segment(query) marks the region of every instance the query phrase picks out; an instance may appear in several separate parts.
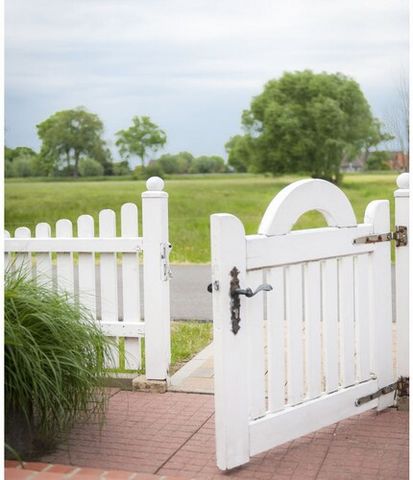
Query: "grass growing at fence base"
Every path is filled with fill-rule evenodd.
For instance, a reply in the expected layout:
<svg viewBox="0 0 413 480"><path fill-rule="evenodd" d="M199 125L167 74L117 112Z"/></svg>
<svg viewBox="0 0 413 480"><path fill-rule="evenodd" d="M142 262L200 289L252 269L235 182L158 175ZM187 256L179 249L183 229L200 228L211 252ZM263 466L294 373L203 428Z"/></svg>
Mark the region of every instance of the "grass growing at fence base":
<svg viewBox="0 0 413 480"><path fill-rule="evenodd" d="M171 254L171 262L206 263L210 261L210 247L209 218L211 214L224 212L236 215L244 222L247 234L256 233L261 219L267 206L276 193L293 181L305 177L293 176L269 177L245 174L245 175L222 175L187 177L179 179L174 178L166 181L165 190L169 193L170 239L174 247ZM122 203L133 202L141 206L141 194L145 189L145 181L76 182L13 182L7 181L5 185L5 195L6 203L5 218L6 228L12 233L18 226L28 226L34 232L35 225L40 222L50 222L53 232L55 222L61 218L68 218L73 222L75 232L77 217L82 214L91 214L97 222L99 210L109 207L119 214ZM397 173L392 172L387 174L353 174L345 175L342 188L351 201L359 222L363 222L364 210L370 201L378 199L389 199L392 206ZM311 213L301 219L297 226L301 228L309 228L322 225L319 215ZM119 234L120 215L117 216ZM95 232L99 231L96 223Z"/></svg>
<svg viewBox="0 0 413 480"><path fill-rule="evenodd" d="M173 374L184 364L209 344L212 340L213 333L212 330L212 322L178 321L172 322L171 339L171 364L170 373Z"/></svg>

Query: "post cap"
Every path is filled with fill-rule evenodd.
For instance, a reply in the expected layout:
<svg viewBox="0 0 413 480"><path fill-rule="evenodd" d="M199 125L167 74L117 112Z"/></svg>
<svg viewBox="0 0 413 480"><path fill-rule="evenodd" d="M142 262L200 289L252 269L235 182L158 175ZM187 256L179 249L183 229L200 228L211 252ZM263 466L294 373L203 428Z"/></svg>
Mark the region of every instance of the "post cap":
<svg viewBox="0 0 413 480"><path fill-rule="evenodd" d="M409 173L405 172L406 173L403 173L398 176L396 181L399 188L402 189L409 189Z"/></svg>
<svg viewBox="0 0 413 480"><path fill-rule="evenodd" d="M164 188L164 180L158 176L154 176L149 178L146 182L146 186L148 191L162 191Z"/></svg>

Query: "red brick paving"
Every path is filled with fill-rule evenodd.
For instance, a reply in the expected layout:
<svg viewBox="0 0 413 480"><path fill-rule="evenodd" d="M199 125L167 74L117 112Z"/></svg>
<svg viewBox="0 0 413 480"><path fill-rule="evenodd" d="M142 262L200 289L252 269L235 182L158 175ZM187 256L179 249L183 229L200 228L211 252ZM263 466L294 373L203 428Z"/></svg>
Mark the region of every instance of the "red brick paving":
<svg viewBox="0 0 413 480"><path fill-rule="evenodd" d="M374 410L351 418L253 457L247 465L225 473L218 470L215 463L213 396L208 395L177 393L154 394L133 392L118 392L111 397L105 424L100 431L99 425L79 425L74 429L66 446L62 446L53 454L43 457L41 461L56 464L69 464L100 469L100 478L110 480L131 478L124 471L147 473L149 479L174 478L213 480L227 477L233 479L282 480L333 480L408 479L408 413L391 409L378 413ZM87 470L83 469L84 480L99 478L91 474L86 478ZM56 466L41 475L58 473ZM56 480L36 476L30 480ZM6 477L10 480L28 480L22 477ZM136 473L132 480L142 480Z"/></svg>

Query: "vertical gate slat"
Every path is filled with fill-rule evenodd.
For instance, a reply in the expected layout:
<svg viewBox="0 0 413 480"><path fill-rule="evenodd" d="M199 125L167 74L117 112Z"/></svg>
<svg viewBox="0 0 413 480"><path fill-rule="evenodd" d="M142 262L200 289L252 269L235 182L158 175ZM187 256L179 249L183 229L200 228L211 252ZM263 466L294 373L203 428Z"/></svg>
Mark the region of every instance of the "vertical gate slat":
<svg viewBox="0 0 413 480"><path fill-rule="evenodd" d="M339 326L340 348L340 382L342 387L348 386L354 384L355 380L355 359L354 357L355 351L354 347L355 343L354 304L354 279L353 256L339 258L339 275L338 279L339 285Z"/></svg>
<svg viewBox="0 0 413 480"><path fill-rule="evenodd" d="M322 263L322 311L323 333L323 360L325 380L325 388L327 392L337 391L339 378L339 370L338 366L339 362L338 349L338 302L337 279L337 259L328 259Z"/></svg>
<svg viewBox="0 0 413 480"><path fill-rule="evenodd" d="M287 347L288 351L287 362L287 371L288 379L287 384L288 404L293 405L302 401L304 392L304 363L303 340L303 329L304 325L303 318L302 264L291 265L286 268L286 309L287 331Z"/></svg>
<svg viewBox="0 0 413 480"><path fill-rule="evenodd" d="M78 253L78 260L79 284L79 303L88 309L95 320L96 318L96 291L95 278L96 274L95 259L95 254L93 253ZM77 224L78 238L94 238L94 220L92 216L88 215L82 215L78 217Z"/></svg>
<svg viewBox="0 0 413 480"><path fill-rule="evenodd" d="M52 287L53 281L52 263L51 252L45 253L36 253L36 268L37 282L42 285ZM51 238L51 228L49 224L43 222L36 225L35 232L36 238Z"/></svg>
<svg viewBox="0 0 413 480"><path fill-rule="evenodd" d="M355 257L355 273L354 277L355 283L355 319L356 341L356 352L357 380L361 381L369 379L371 370L370 361L371 350L370 349L371 338L370 333L370 318L369 295L370 284L369 279L369 260L368 255L359 255Z"/></svg>
<svg viewBox="0 0 413 480"><path fill-rule="evenodd" d="M14 264L16 271L20 272L24 275L31 277L32 271L31 272L32 264L32 253L16 253ZM15 230L15 238L30 238L31 234L30 229L26 227L20 227Z"/></svg>
<svg viewBox="0 0 413 480"><path fill-rule="evenodd" d="M304 287L305 309L305 330L306 352L306 370L307 392L307 398L313 398L319 396L321 392L321 291L321 266L319 262L310 262L304 265Z"/></svg>
<svg viewBox="0 0 413 480"><path fill-rule="evenodd" d="M139 278L139 259L137 253L125 253L122 255L123 315L123 321L132 323L140 321L140 301ZM122 237L138 237L138 209L136 205L132 203L126 203L121 208L121 233ZM138 338L125 338L125 367L128 369L137 369L141 368L141 340Z"/></svg>
<svg viewBox="0 0 413 480"><path fill-rule="evenodd" d="M262 293L250 298L246 300L246 310L248 345L248 375L249 397L249 412L250 418L257 418L265 413L266 408L265 403L265 362L264 327L264 296ZM254 290L263 283L263 270L247 271L245 283Z"/></svg>
<svg viewBox="0 0 413 480"><path fill-rule="evenodd" d="M57 253L57 286L59 290L67 292L70 296L74 296L74 276L73 253ZM73 236L72 222L67 219L61 219L56 222L56 238L72 238Z"/></svg>
<svg viewBox="0 0 413 480"><path fill-rule="evenodd" d="M270 412L274 412L283 408L285 404L285 323L285 300L284 277L284 268L271 268L267 277L268 282L274 289L267 294L267 322L268 362L268 408Z"/></svg>
<svg viewBox="0 0 413 480"><path fill-rule="evenodd" d="M117 279L117 263L116 254L112 253L102 253L100 257L101 312L101 321L115 322L118 321L118 302ZM102 238L110 238L116 236L116 222L115 211L106 208L99 213L99 236ZM108 368L117 368L119 365L119 355L118 342L116 337L115 343L111 348L111 353L110 357L105 359L105 366Z"/></svg>

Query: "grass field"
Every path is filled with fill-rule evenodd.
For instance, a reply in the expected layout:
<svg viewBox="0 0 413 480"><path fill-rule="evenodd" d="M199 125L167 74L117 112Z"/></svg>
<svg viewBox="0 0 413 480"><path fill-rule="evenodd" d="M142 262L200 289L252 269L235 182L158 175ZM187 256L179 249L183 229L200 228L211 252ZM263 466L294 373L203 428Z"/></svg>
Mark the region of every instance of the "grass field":
<svg viewBox="0 0 413 480"><path fill-rule="evenodd" d="M269 177L254 175L215 175L167 179L165 190L169 193L170 239L173 245L171 262L208 263L210 258L209 219L210 214L224 212L236 215L244 222L247 234L256 233L260 221L268 204L277 192L290 183L302 177L293 176ZM18 226L28 226L33 232L36 224L40 222L49 222L54 230L54 223L61 218L68 218L75 224L78 216L82 214L90 214L97 220L98 213L101 209L110 208L119 214L121 205L126 202L141 204L140 194L146 189L144 181L91 181L73 182L5 181L5 228L12 233ZM363 221L364 211L369 202L376 199L390 199L393 218L393 192L396 188L395 181L397 174L393 174L356 174L346 175L342 187L352 203L359 223ZM311 212L300 219L296 228L308 228L325 224L320 214L316 212Z"/></svg>

